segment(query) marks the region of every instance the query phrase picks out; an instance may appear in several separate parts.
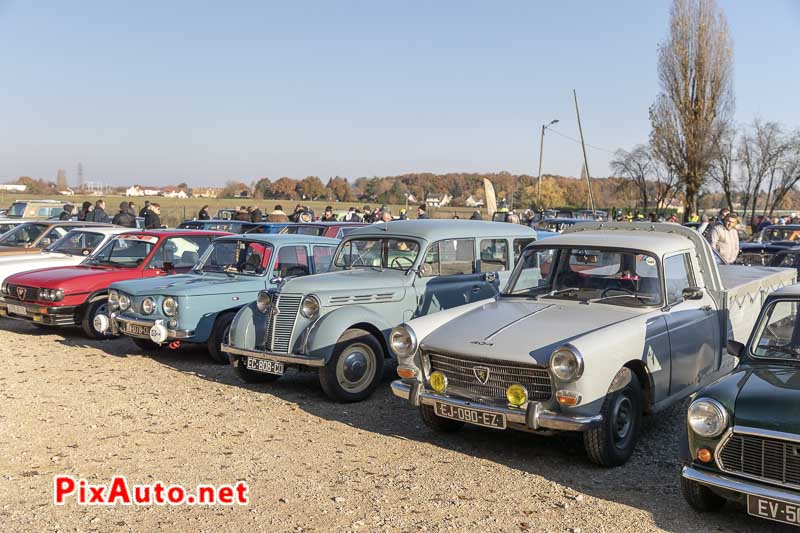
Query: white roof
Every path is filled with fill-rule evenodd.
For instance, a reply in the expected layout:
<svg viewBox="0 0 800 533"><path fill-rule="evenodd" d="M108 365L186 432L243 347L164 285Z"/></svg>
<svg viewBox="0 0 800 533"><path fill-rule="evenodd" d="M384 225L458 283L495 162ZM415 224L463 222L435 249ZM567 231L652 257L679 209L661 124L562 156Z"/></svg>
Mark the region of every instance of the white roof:
<svg viewBox="0 0 800 533"><path fill-rule="evenodd" d="M658 256L683 250L694 250L694 245L692 241L677 234L660 232L622 231L584 231L564 234L537 241L540 246L601 247L639 250L653 253Z"/></svg>

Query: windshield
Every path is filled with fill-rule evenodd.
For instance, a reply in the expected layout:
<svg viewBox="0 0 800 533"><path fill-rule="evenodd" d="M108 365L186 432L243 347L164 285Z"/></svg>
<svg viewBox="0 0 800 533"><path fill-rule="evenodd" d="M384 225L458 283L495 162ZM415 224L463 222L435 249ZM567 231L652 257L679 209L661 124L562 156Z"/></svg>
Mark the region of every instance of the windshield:
<svg viewBox="0 0 800 533"><path fill-rule="evenodd" d="M22 224L0 236L0 245L5 246L23 247L33 244L45 231L49 227L45 224Z"/></svg>
<svg viewBox="0 0 800 533"><path fill-rule="evenodd" d="M758 328L752 344L751 352L755 357L770 358L793 359L800 358L800 324L797 320L797 315L799 302L795 300L790 301L784 300L773 303L765 313Z"/></svg>
<svg viewBox="0 0 800 533"><path fill-rule="evenodd" d="M45 251L74 255L88 255L103 241L104 235L100 233L89 232L80 230L71 230L63 237L45 249Z"/></svg>
<svg viewBox="0 0 800 533"><path fill-rule="evenodd" d="M420 248L419 243L411 240L391 238L364 238L350 240L344 243L339 250L331 270L340 270L346 268L364 267L397 269L398 270L407 270L415 264Z"/></svg>
<svg viewBox="0 0 800 533"><path fill-rule="evenodd" d="M649 255L635 252L579 248L553 248L531 247L524 251L514 270L512 277L502 294L506 296L528 296L552 299L576 300L628 306L645 306L660 305L662 301L660 278L656 259Z"/></svg>
<svg viewBox="0 0 800 533"><path fill-rule="evenodd" d="M282 234L296 234L300 235L321 236L326 232L326 228L321 226L301 225L285 226L280 232Z"/></svg>
<svg viewBox="0 0 800 533"><path fill-rule="evenodd" d="M762 242L793 241L800 240L800 228L794 227L770 227L764 229L762 235Z"/></svg>
<svg viewBox="0 0 800 533"><path fill-rule="evenodd" d="M268 272L273 250L272 244L251 241L237 240L235 241L222 241L214 242L199 263L195 270L204 273L229 273L249 275L262 275Z"/></svg>
<svg viewBox="0 0 800 533"><path fill-rule="evenodd" d="M24 202L14 202L9 209L6 216L11 217L22 217L24 213L27 204Z"/></svg>
<svg viewBox="0 0 800 533"><path fill-rule="evenodd" d="M84 261L85 264L96 265L106 265L124 268L133 268L141 264L148 256L158 241L157 237L147 237L142 239L132 238L116 238L110 241L92 256Z"/></svg>

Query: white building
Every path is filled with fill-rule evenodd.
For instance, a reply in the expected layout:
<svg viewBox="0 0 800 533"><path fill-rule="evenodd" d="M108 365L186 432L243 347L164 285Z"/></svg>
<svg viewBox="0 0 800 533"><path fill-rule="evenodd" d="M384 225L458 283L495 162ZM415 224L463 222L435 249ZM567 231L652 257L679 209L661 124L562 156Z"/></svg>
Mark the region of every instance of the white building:
<svg viewBox="0 0 800 533"><path fill-rule="evenodd" d="M133 186L132 186L126 190L126 196L133 197L137 197L144 196L144 192L137 186L135 185Z"/></svg>

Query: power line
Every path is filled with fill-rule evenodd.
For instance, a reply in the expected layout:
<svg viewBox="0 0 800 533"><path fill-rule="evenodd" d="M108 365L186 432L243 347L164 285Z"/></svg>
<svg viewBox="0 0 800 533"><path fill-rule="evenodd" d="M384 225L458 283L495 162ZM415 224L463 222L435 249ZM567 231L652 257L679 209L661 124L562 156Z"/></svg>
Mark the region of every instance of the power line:
<svg viewBox="0 0 800 533"><path fill-rule="evenodd" d="M566 139L576 143L581 144L580 140L562 133L555 129L551 127L547 130L552 132ZM585 143L586 146L596 150L608 153L614 155L615 153L614 151L604 148L592 145L588 143Z"/></svg>

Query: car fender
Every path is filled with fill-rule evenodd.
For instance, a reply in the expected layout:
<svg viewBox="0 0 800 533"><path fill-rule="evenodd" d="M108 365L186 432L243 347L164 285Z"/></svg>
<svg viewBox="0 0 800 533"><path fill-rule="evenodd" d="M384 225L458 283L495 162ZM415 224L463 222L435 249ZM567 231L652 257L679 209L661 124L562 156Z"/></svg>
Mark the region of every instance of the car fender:
<svg viewBox="0 0 800 533"><path fill-rule="evenodd" d="M395 325L383 315L368 307L359 305L353 306L343 306L326 313L309 327L304 337L304 344L301 348L304 353L313 357L324 357L327 362L331 357L336 344L338 340L344 332L356 325L364 325L366 330L371 330L381 343L387 356L394 358L394 354L388 349L388 336Z"/></svg>
<svg viewBox="0 0 800 533"><path fill-rule="evenodd" d="M266 320L264 314L257 310L255 302L251 302L238 310L232 322L229 335L229 344L238 348L252 350L258 345L264 344Z"/></svg>

